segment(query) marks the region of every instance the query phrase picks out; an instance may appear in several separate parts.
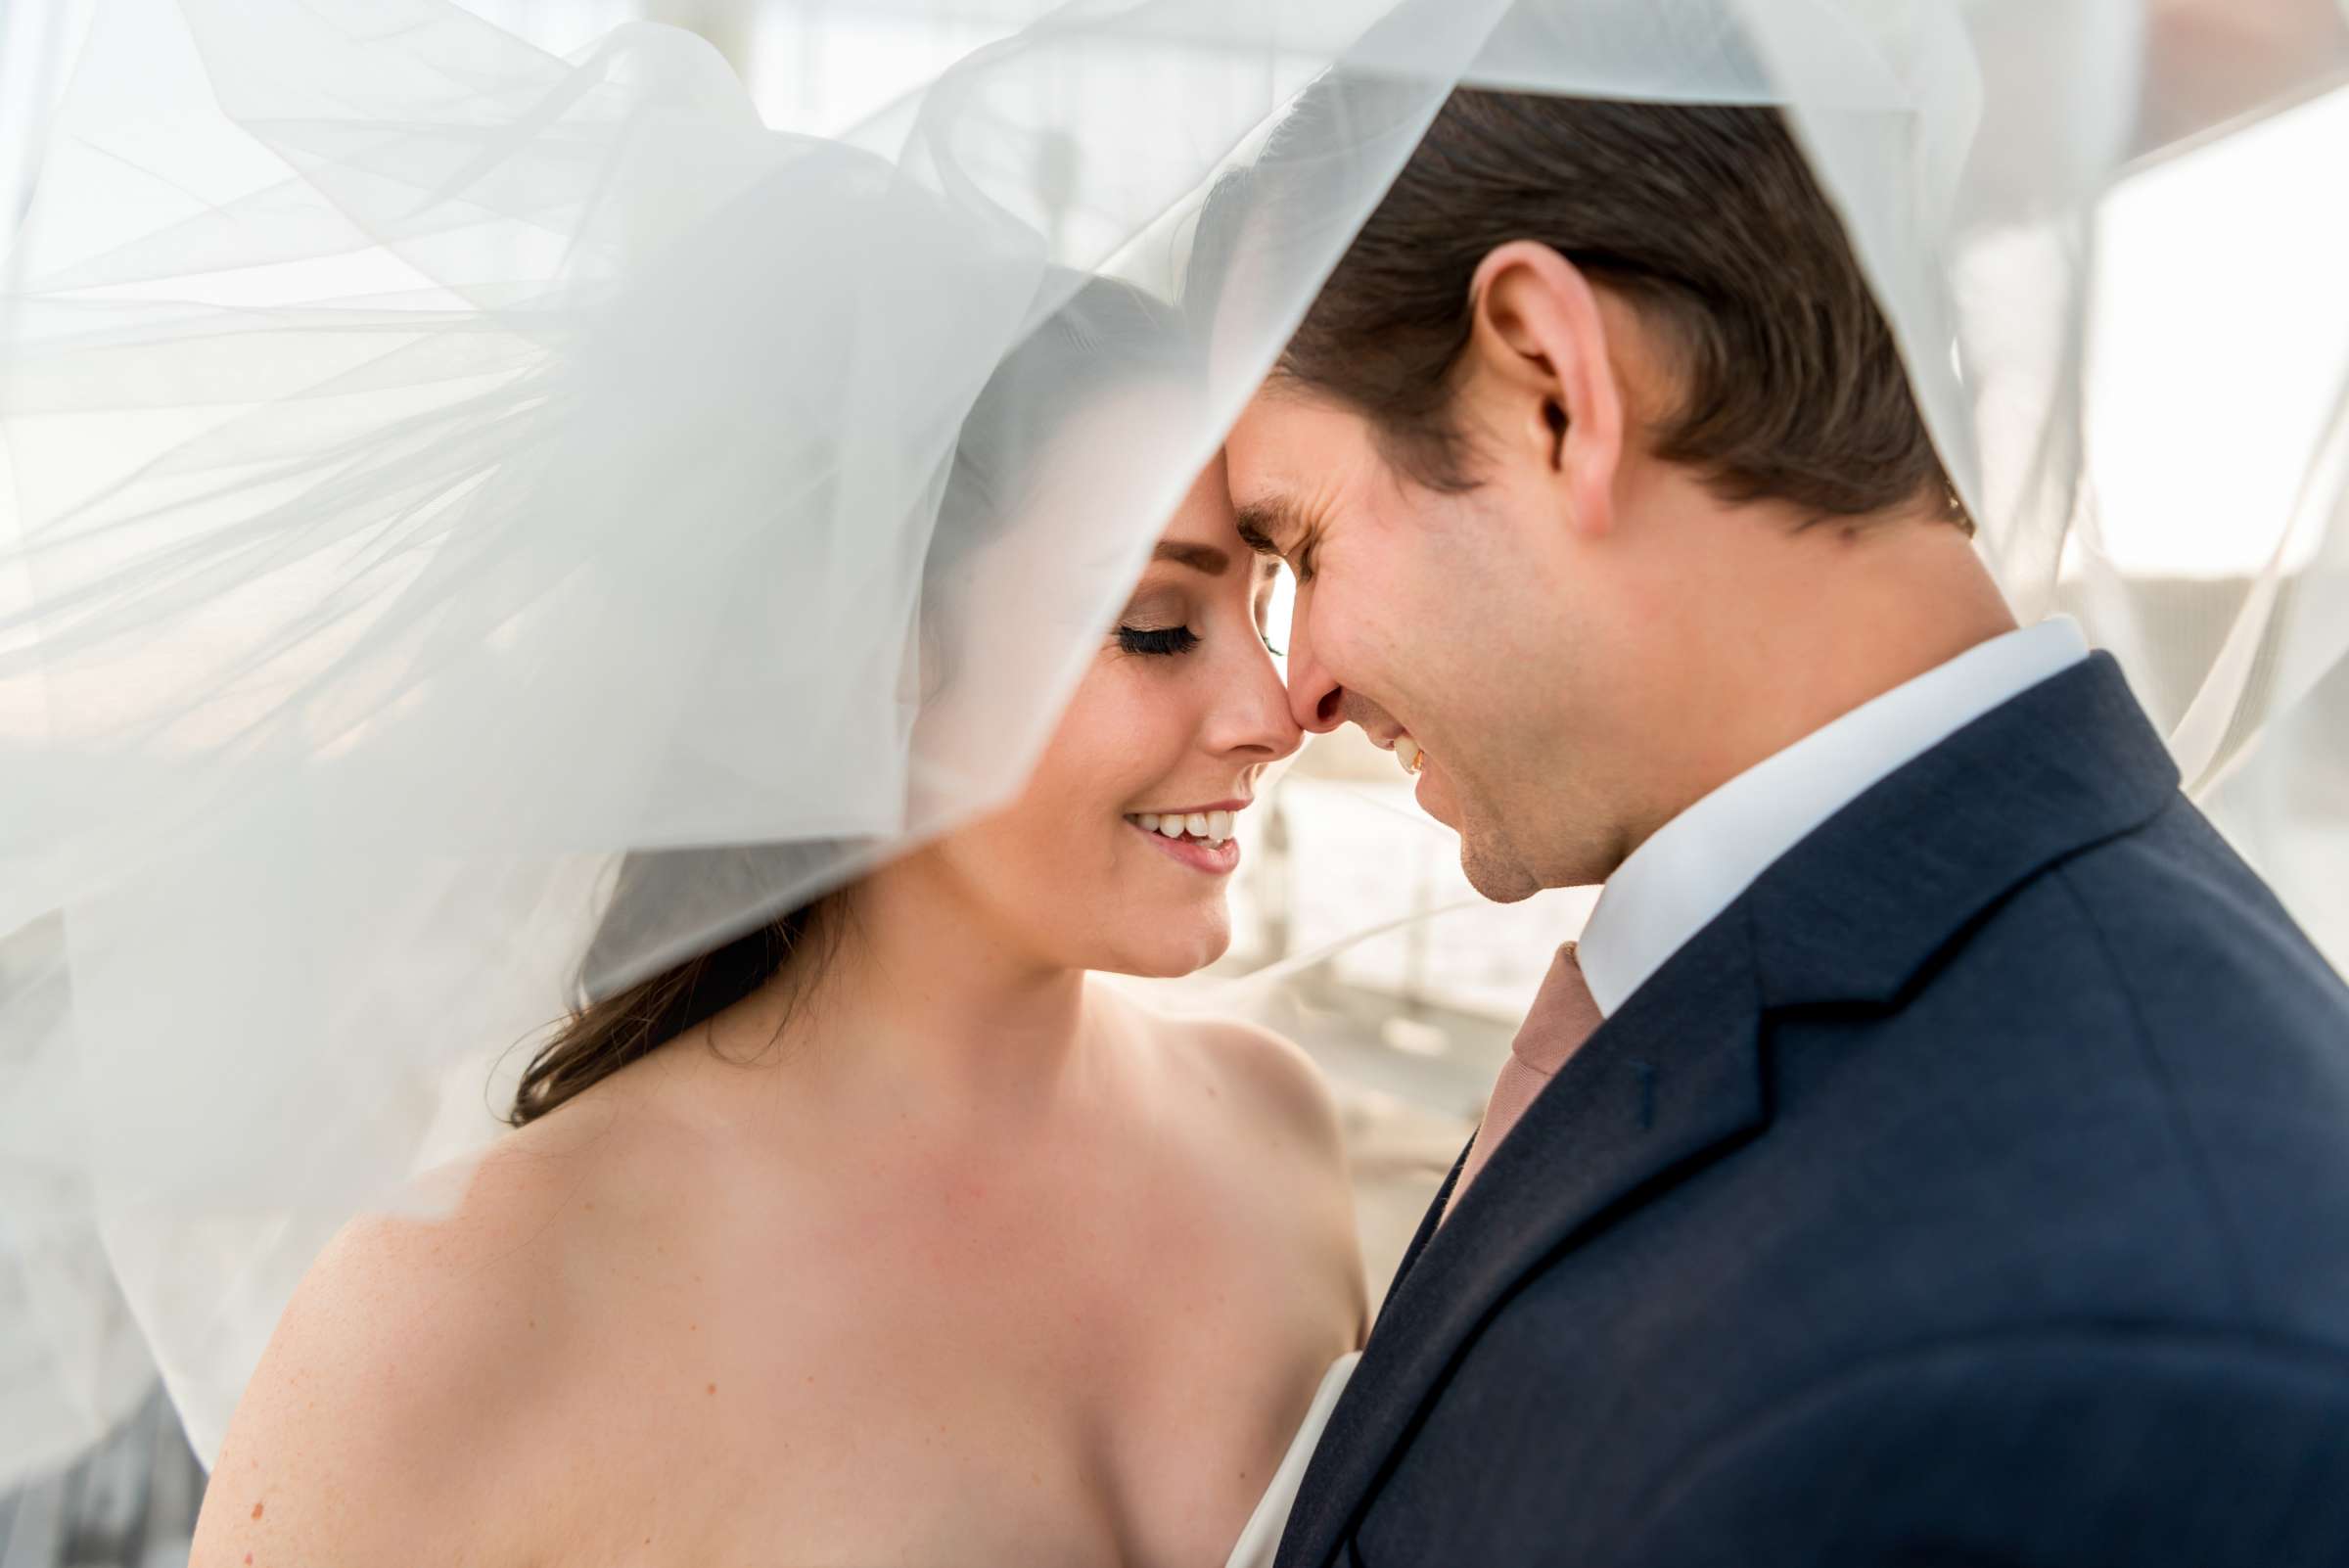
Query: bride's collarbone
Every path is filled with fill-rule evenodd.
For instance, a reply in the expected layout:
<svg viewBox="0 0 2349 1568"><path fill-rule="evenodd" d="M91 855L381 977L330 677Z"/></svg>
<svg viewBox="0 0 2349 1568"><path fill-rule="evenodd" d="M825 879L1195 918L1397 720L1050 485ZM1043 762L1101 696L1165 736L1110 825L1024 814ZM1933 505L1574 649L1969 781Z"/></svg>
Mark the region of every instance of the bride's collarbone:
<svg viewBox="0 0 2349 1568"><path fill-rule="evenodd" d="M624 1539L647 1512L710 1521L671 1560L699 1560L788 1539L820 1560L1219 1563L1279 1456L1260 1407L1266 1385L1317 1354L1270 1303L1204 1302L1170 1276L1141 1277L1120 1257L992 1285L973 1270L922 1277L809 1259L799 1268L703 1273L700 1301L639 1315L644 1300L610 1301L588 1339L611 1353L581 1364L575 1396L547 1413L547 1449L568 1451L557 1475L585 1500L562 1533L578 1546Z"/></svg>
<svg viewBox="0 0 2349 1568"><path fill-rule="evenodd" d="M717 1136L660 1118L612 1119L592 1136L573 1136L558 1155L537 1149L484 1174L483 1227L529 1240L508 1265L577 1288L560 1316L588 1330L628 1313L649 1319L642 1332L716 1333L737 1316L761 1340L792 1334L838 1341L919 1332L919 1343L982 1344L991 1336L1024 1342L1043 1323L1057 1327L1033 1353L1091 1354L1123 1334L1161 1354L1187 1326L1212 1335L1220 1317L1281 1318L1281 1294L1312 1295L1256 1164L1226 1154L1227 1133L1144 1105L1128 1128L1095 1112L1063 1128L944 1131L894 1118L860 1130L837 1118L800 1118L809 1134L779 1148Z"/></svg>
<svg viewBox="0 0 2349 1568"><path fill-rule="evenodd" d="M1263 1408L1267 1384L1312 1379L1344 1345L1332 1328L1344 1292L1296 1268L1297 1246L1263 1185L1291 1178L1278 1106L1214 1056L1172 1063L1153 1102L995 1138L887 1118L867 1127L810 1104L792 1108L802 1138L780 1149L737 1142L671 1118L588 1118L479 1184L503 1191L483 1228L510 1242L511 1294L541 1309L518 1351L545 1369L525 1465L577 1499L560 1531L571 1550L622 1540L663 1498L737 1523L842 1555L968 1560L971 1544L993 1536L1022 1561L1221 1561L1195 1548L1244 1520L1285 1436ZM684 1560L729 1544L700 1539Z"/></svg>

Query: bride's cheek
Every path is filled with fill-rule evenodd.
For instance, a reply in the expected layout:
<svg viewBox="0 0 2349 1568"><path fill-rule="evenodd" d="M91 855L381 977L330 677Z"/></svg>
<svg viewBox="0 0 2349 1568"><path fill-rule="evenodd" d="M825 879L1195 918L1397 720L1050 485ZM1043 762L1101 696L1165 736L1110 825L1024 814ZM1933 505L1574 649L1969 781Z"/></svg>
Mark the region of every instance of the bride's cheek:
<svg viewBox="0 0 2349 1568"><path fill-rule="evenodd" d="M1133 719L1150 708L1149 683L1135 680L1126 662L1106 661L1089 669L1075 691L1034 774L1030 792L1048 813L1064 843L1083 822L1105 830L1123 825L1123 814L1154 803L1136 800L1157 779L1145 761L1154 755L1145 733L1138 733Z"/></svg>

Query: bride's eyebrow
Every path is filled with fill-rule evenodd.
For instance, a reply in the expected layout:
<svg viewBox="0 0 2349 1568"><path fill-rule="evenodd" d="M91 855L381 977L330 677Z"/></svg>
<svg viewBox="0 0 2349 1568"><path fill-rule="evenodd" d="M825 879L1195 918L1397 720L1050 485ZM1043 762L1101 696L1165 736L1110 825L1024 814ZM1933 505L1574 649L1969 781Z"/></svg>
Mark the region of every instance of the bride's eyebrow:
<svg viewBox="0 0 2349 1568"><path fill-rule="evenodd" d="M1152 561L1168 561L1189 567L1211 576L1220 576L1229 570L1231 563L1229 555L1221 549L1211 545L1162 541L1154 549Z"/></svg>

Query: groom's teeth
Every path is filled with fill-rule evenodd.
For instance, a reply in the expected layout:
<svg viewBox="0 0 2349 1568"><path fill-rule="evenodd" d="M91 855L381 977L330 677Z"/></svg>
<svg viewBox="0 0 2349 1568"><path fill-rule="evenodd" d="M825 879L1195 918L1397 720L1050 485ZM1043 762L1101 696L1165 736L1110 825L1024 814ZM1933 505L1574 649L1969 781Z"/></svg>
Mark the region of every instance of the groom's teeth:
<svg viewBox="0 0 2349 1568"><path fill-rule="evenodd" d="M1406 773L1416 773L1422 753L1418 744L1406 735L1398 737L1394 744L1394 750L1400 763Z"/></svg>
<svg viewBox="0 0 2349 1568"><path fill-rule="evenodd" d="M1141 827L1147 831L1158 831L1161 819L1159 813L1142 813L1136 819Z"/></svg>
<svg viewBox="0 0 2349 1568"><path fill-rule="evenodd" d="M1158 830L1164 836L1171 838L1179 838L1185 833L1185 818L1179 815L1168 815L1161 819Z"/></svg>
<svg viewBox="0 0 2349 1568"><path fill-rule="evenodd" d="M1233 820L1231 811L1219 810L1207 814L1206 836L1213 842L1220 844L1231 838Z"/></svg>

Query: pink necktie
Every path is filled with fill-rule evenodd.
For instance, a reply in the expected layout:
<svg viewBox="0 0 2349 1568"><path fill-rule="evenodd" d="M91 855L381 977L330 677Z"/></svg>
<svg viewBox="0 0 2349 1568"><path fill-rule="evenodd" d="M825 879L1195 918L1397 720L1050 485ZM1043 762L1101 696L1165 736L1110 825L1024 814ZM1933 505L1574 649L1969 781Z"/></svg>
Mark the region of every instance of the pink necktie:
<svg viewBox="0 0 2349 1568"><path fill-rule="evenodd" d="M1562 1065L1598 1026L1602 1018L1581 969L1573 943L1561 946L1526 1019L1513 1041L1510 1056L1499 1071L1481 1123L1444 1212L1446 1221L1496 1149Z"/></svg>

